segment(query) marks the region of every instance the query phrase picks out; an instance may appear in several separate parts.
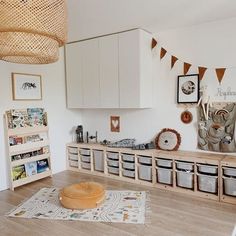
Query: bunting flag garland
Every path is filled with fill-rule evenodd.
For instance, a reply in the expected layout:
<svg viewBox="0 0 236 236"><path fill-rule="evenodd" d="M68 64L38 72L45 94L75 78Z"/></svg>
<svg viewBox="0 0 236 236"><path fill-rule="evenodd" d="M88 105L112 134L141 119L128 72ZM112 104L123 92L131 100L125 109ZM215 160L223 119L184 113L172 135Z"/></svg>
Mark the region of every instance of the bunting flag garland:
<svg viewBox="0 0 236 236"><path fill-rule="evenodd" d="M205 73L207 69L206 67L198 67L199 75L199 79L202 80Z"/></svg>
<svg viewBox="0 0 236 236"><path fill-rule="evenodd" d="M151 48L154 49L155 48L157 44L157 40L153 38L152 37L152 41Z"/></svg>
<svg viewBox="0 0 236 236"><path fill-rule="evenodd" d="M221 83L222 80L225 72L226 68L217 68L215 69L219 83Z"/></svg>
<svg viewBox="0 0 236 236"><path fill-rule="evenodd" d="M161 48L160 55L160 59L161 59L166 55L167 51L163 48Z"/></svg>
<svg viewBox="0 0 236 236"><path fill-rule="evenodd" d="M167 53L171 58L171 70L175 65L177 61L179 61L183 63L183 73L185 76L188 72L191 66L194 66L198 68L199 79L200 81L203 80L204 75L207 70L211 69L215 70L218 81L219 81L220 84L225 74L226 69L232 68L236 68L236 67L218 68L207 67L199 66L194 65L189 63L182 60L178 57L174 56L174 55L169 53L165 48L161 47L160 43L154 38L152 38L152 41L151 46L153 50L158 44L158 46L160 49L160 61Z"/></svg>
<svg viewBox="0 0 236 236"><path fill-rule="evenodd" d="M191 66L191 64L184 62L184 74L185 76L188 72Z"/></svg>
<svg viewBox="0 0 236 236"><path fill-rule="evenodd" d="M175 64L178 59L178 58L172 55L171 58L171 70L173 68Z"/></svg>

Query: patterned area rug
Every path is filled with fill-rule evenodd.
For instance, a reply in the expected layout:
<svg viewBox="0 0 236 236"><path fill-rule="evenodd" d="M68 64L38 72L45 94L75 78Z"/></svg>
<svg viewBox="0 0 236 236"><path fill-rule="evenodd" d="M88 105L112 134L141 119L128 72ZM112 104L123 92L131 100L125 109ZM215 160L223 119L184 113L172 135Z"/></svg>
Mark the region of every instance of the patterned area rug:
<svg viewBox="0 0 236 236"><path fill-rule="evenodd" d="M82 221L105 222L109 222L143 224L145 223L146 200L147 196L145 191L106 191L106 199L104 203L98 208L86 210L71 210L63 208L60 204L58 199L58 195L59 189L55 188L43 188L29 199L20 205L6 215L10 217L27 218L49 219L54 220L78 220Z"/></svg>

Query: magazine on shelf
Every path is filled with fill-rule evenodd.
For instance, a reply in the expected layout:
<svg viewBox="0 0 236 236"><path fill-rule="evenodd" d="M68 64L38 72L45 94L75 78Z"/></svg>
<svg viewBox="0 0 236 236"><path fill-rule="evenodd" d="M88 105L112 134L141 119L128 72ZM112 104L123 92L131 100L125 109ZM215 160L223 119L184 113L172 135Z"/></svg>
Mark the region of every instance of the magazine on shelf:
<svg viewBox="0 0 236 236"><path fill-rule="evenodd" d="M21 179L26 177L25 166L23 165L19 165L21 166L16 166L12 168L12 175L13 181Z"/></svg>
<svg viewBox="0 0 236 236"><path fill-rule="evenodd" d="M30 162L25 164L25 168L26 174L27 176L31 176L37 174L37 163L35 160L34 162Z"/></svg>
<svg viewBox="0 0 236 236"><path fill-rule="evenodd" d="M41 173L45 171L48 171L49 170L49 166L48 161L47 159L45 159L37 161L37 173Z"/></svg>
<svg viewBox="0 0 236 236"><path fill-rule="evenodd" d="M42 108L28 108L27 110L29 122L29 125L33 127L36 126L43 125L44 123L44 109Z"/></svg>

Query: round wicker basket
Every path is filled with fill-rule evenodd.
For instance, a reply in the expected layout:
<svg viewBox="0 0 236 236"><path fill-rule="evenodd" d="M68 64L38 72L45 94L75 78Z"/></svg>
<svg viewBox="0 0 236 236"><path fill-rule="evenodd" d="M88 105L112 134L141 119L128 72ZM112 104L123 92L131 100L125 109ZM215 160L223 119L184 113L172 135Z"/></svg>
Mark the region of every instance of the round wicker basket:
<svg viewBox="0 0 236 236"><path fill-rule="evenodd" d="M58 60L59 54L59 48L65 44L67 39L67 15L66 0L39 0L35 1L31 0L0 0L0 59L3 60L16 63L31 64L45 64L52 63Z"/></svg>

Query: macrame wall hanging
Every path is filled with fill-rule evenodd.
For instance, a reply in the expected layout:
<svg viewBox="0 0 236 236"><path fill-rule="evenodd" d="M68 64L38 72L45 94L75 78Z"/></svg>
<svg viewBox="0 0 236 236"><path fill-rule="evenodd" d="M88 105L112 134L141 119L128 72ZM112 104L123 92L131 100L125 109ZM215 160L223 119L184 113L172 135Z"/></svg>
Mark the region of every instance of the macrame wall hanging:
<svg viewBox="0 0 236 236"><path fill-rule="evenodd" d="M66 0L0 0L0 59L5 61L24 64L45 64L52 63L58 60L59 56L59 48L65 44L67 37L67 17Z"/></svg>

